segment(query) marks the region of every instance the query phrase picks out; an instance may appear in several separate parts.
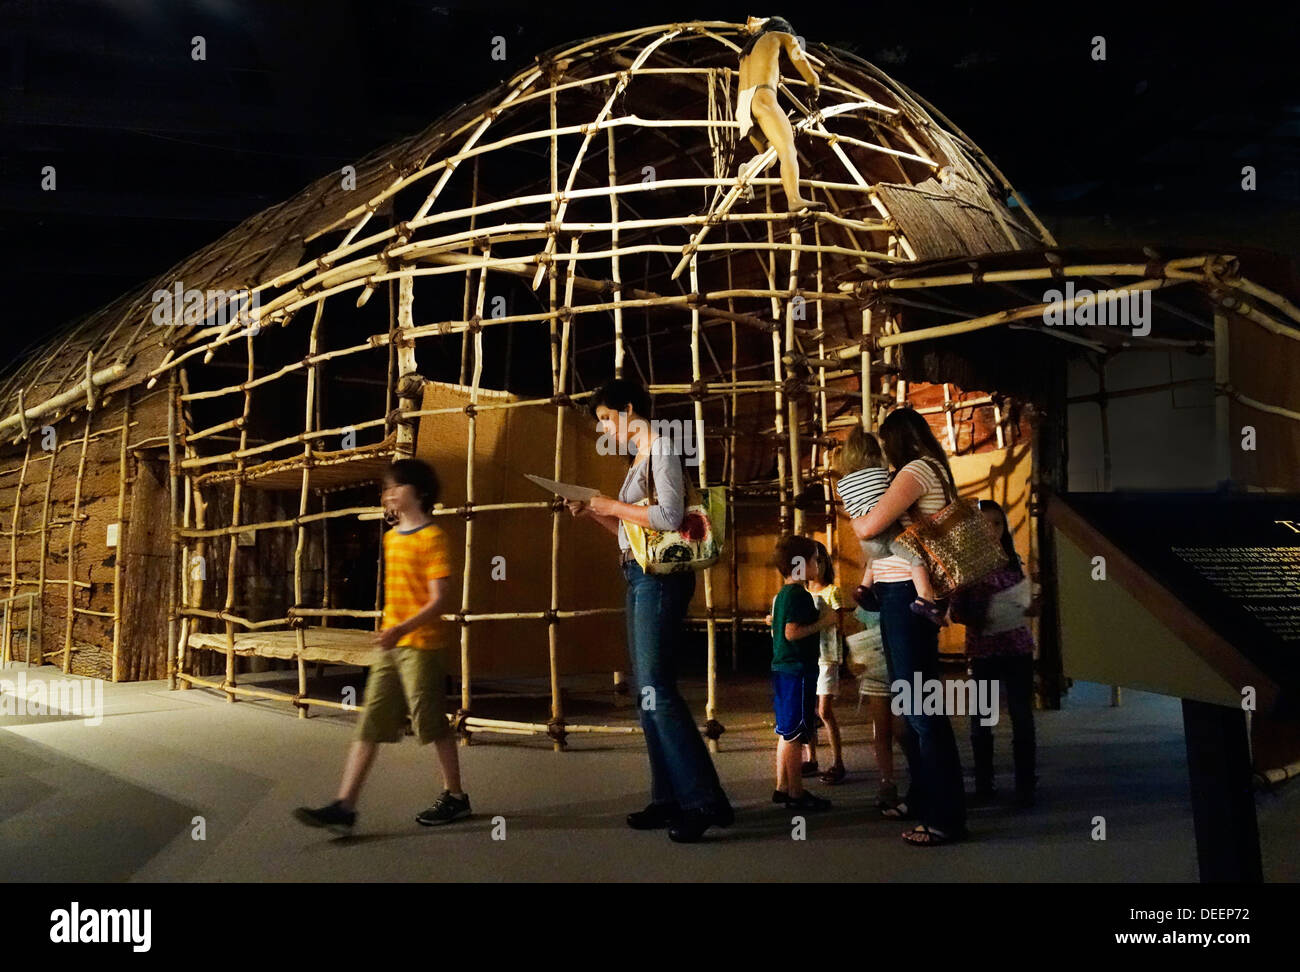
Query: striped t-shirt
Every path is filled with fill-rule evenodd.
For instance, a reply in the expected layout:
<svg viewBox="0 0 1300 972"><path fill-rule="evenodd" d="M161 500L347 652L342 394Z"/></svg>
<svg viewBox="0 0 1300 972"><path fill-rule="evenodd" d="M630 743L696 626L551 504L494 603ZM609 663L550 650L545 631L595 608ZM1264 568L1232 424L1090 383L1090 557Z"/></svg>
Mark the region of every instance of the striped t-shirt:
<svg viewBox="0 0 1300 972"><path fill-rule="evenodd" d="M886 469L878 467L868 467L844 475L839 480L836 488L848 516L854 518L866 515L886 491L889 484L889 474Z"/></svg>
<svg viewBox="0 0 1300 972"><path fill-rule="evenodd" d="M450 576L451 569L445 532L431 522L407 533L395 528L385 533L383 540L385 563L383 629L395 626L419 612L429 601L429 581ZM409 634L399 640L398 645L425 648L438 647L439 621L427 627Z"/></svg>
<svg viewBox="0 0 1300 972"><path fill-rule="evenodd" d="M916 459L906 464L896 475L895 481L904 476L911 476L920 481L925 490L916 504L920 512L927 516L933 516L948 504L940 477L931 463L921 459ZM872 583L889 582L905 582L911 580L911 572L908 563L900 557L892 556L872 561ZM913 520L906 511L898 521L903 528L910 526Z"/></svg>

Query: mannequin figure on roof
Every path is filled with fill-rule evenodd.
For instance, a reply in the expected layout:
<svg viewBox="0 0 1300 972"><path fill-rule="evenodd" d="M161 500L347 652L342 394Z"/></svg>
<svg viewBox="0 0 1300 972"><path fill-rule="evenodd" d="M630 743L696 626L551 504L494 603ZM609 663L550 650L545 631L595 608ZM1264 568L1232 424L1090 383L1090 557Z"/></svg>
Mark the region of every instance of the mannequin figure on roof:
<svg viewBox="0 0 1300 972"><path fill-rule="evenodd" d="M804 54L789 22L780 17L764 18L750 17L745 26L752 36L740 53L739 78L740 91L736 114L740 137L748 136L761 155L767 147L752 130L754 121L777 153L789 211L825 210L825 204L804 197L799 190L799 166L794 144L794 131L777 99L780 53L784 49L795 67L812 88L812 97L815 102L821 92L819 79ZM747 179L759 161L757 156L740 166L739 176Z"/></svg>

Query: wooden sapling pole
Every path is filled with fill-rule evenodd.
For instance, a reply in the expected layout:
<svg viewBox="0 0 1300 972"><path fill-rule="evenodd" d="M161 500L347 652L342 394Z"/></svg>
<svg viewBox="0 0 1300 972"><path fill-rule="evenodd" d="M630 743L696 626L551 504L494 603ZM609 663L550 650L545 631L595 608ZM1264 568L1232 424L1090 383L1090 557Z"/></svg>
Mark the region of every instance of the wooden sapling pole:
<svg viewBox="0 0 1300 972"><path fill-rule="evenodd" d="M943 410L945 418L947 440L949 453L953 455L957 454L957 442L952 411L952 396L950 383L944 381L943 386L944 405Z"/></svg>
<svg viewBox="0 0 1300 972"><path fill-rule="evenodd" d="M611 269L614 304L614 374L617 379L623 377L623 294L619 246L619 196L612 191L609 195L611 230ZM615 158L615 144L614 129L607 129L608 141L608 179L611 189L617 185L618 177Z"/></svg>
<svg viewBox="0 0 1300 972"><path fill-rule="evenodd" d="M549 606L551 616L548 620L548 661L552 699L552 714L548 729L553 741L553 750L559 752L566 748L566 730L559 676L558 649L559 549L561 512L558 507L552 510L551 553L550 560L551 588ZM554 393L560 397L567 391L571 318L567 311L571 305L573 293L573 267L577 265L571 261L565 289L557 372L554 377ZM556 410L554 479L561 480L563 473L564 426L566 407L558 400ZM554 311L557 286L556 274L552 268L550 275L550 306ZM578 241L576 235L570 242L571 253L577 253Z"/></svg>
<svg viewBox="0 0 1300 972"><path fill-rule="evenodd" d="M554 211L551 222L562 223L583 161L590 144L630 82L633 75L656 49L676 36L681 30L673 29L654 40L639 53L628 71L619 73L617 81L593 122L583 127L584 137L570 166L562 200ZM532 289L536 290L541 284L543 276L557 245L557 233L552 232L548 236L543 252L539 256L537 270L532 282ZM555 89L552 85L551 96L551 119L552 133L556 129L555 100ZM553 167L557 158L555 138L552 134L551 157ZM553 196L557 188L557 182L552 180Z"/></svg>
<svg viewBox="0 0 1300 972"><path fill-rule="evenodd" d="M472 236L476 226L480 157L475 155L474 161L471 194L471 211L469 225L469 231L471 238L466 247L466 256L472 256L474 249ZM467 378L469 349L471 335L464 332L461 336L461 356L458 383L464 386ZM468 321L473 277L472 271L468 270L463 275L462 319ZM486 272L481 270L481 275Z"/></svg>
<svg viewBox="0 0 1300 972"><path fill-rule="evenodd" d="M175 690L177 668L175 661L176 641L176 590L178 582L178 547L181 541L177 533L176 505L179 471L177 449L177 409L181 407L178 398L178 373L174 370L168 373L167 402L168 472L169 492L169 520L170 532L168 554L168 644L167 674L169 689ZM122 559L124 548L120 535L117 561ZM134 658L142 653L137 649L132 653L134 669Z"/></svg>
<svg viewBox="0 0 1300 972"><path fill-rule="evenodd" d="M322 521L321 547L322 565L322 603L325 608L331 607L331 566L329 532L329 521ZM314 415L314 426L317 430L323 427L323 400L327 393L321 365L318 361L313 367L315 374ZM321 500L321 512L327 512L329 491L320 491L319 495ZM322 617L321 627L329 627L329 614ZM318 676L323 672L323 665L317 663L316 672Z"/></svg>
<svg viewBox="0 0 1300 972"><path fill-rule="evenodd" d="M778 437L784 434L784 419L785 405L781 382L783 377L782 370L781 335L775 329L771 336L773 360L774 386L774 423ZM781 504L779 516L781 533L787 530L788 508L785 504L787 499L786 474L787 451L777 446L778 481L778 499Z"/></svg>
<svg viewBox="0 0 1300 972"><path fill-rule="evenodd" d="M229 536L225 607L227 613L232 612L235 600L238 532L231 532ZM241 525L242 503L245 461L241 457L237 461L238 477L235 481L232 504L231 531ZM226 686L233 688L236 684L236 673L234 623L228 618L225 623L227 645L226 658ZM247 446L248 422L251 411L251 390L245 389L242 415L243 423L240 430L240 446L242 451ZM246 337L249 382L255 376L255 352L254 337L250 332ZM227 701L232 703L238 700L235 692L227 692Z"/></svg>
<svg viewBox="0 0 1300 972"><path fill-rule="evenodd" d="M860 357L862 404L862 422L866 431L874 433L876 426L876 409L871 365L873 332L873 310L868 307L862 309L863 351Z"/></svg>
<svg viewBox="0 0 1300 972"><path fill-rule="evenodd" d="M303 700L307 694L305 662L305 623L294 623L294 631L297 650L295 654L298 682L298 692L294 702L300 719L308 717L308 706ZM303 605L304 598L302 565L307 526L302 521L297 525L294 555L294 604L295 610ZM308 370L304 410L304 432L311 432L315 423L319 375L319 364ZM311 460L313 446L311 439L305 439L303 445L303 464L300 488L299 518L307 516L310 493ZM319 331L325 303L318 303L309 336L308 355L314 355L317 351ZM322 528L327 532L327 525Z"/></svg>
<svg viewBox="0 0 1300 972"><path fill-rule="evenodd" d="M133 389L128 386L123 393L121 438L119 449L118 501L116 514L117 542L114 551L113 584L113 612L111 681L116 682L120 680L121 637L123 600L122 579L126 529L125 514L126 492L128 462L128 445L130 426L130 408ZM173 637L174 632L169 620L168 638ZM170 543L175 544L177 538L171 538Z"/></svg>
<svg viewBox="0 0 1300 972"><path fill-rule="evenodd" d="M331 564L328 522L323 522L322 541L322 604L327 611L332 608L331 573ZM328 511L328 500L329 492L324 491L320 493L322 512ZM322 618L321 627L329 627L329 621L332 614L324 614ZM319 676L321 669L319 665L316 672Z"/></svg>
<svg viewBox="0 0 1300 972"><path fill-rule="evenodd" d="M615 304L614 315L614 378L623 378L625 351L623 325L623 291L619 247L619 197L612 191L609 195L612 242L611 247L615 254L611 257L611 270ZM611 188L617 185L618 177L616 165L616 143L613 128L607 130L608 140L608 181ZM625 673L617 669L612 673L616 702L627 692Z"/></svg>
<svg viewBox="0 0 1300 972"><path fill-rule="evenodd" d="M48 454L48 464L42 510L38 579L38 599L41 605L41 621L37 631L37 638L41 645L40 656L40 664L44 664L46 654L44 644L44 614L45 610L44 595L46 584L46 562L48 554L49 518L50 497L55 472L54 467L59 451L56 432L55 446ZM69 588L65 593L70 597L73 591Z"/></svg>
<svg viewBox="0 0 1300 972"><path fill-rule="evenodd" d="M183 612L202 603L206 564L207 542L205 538L197 538L194 547L195 562L191 558L187 535L186 542L181 549L181 601L184 606ZM206 525L206 504L203 499L200 484L186 475L183 482L184 498L183 526L186 531L193 526L201 532ZM195 447L188 441L187 433L194 423L184 398L189 390L187 368L179 368L178 373L180 396L180 412L178 418L178 433L187 457L195 455ZM176 645L175 668L179 678L190 658L189 637L194 623L191 614L183 613L180 625L181 633ZM180 679L179 689L188 690L191 686L190 682ZM194 570L196 562L201 570Z"/></svg>
<svg viewBox="0 0 1300 972"><path fill-rule="evenodd" d="M406 332L413 326L413 279L409 274L401 277L399 283L397 345L398 384L397 391L403 416L398 423L396 433L396 452L399 458L411 458L415 453L415 432L413 423L409 422L405 412L416 407L412 386L403 387L402 379L417 373L418 369L413 341Z"/></svg>
<svg viewBox="0 0 1300 972"><path fill-rule="evenodd" d="M717 752L721 726L717 719L717 698L716 694L717 668L716 623L713 613L714 609L711 569L702 570L705 600L707 649L706 708L707 744L710 751ZM699 486L702 492L708 484L704 431L703 402L696 398L693 403ZM700 358L700 317L698 307L692 307L691 346L692 376L694 383L702 381ZM698 290L697 259L692 255L689 265L689 277L692 293Z"/></svg>
<svg viewBox="0 0 1300 972"><path fill-rule="evenodd" d="M826 520L826 546L833 563L838 558L836 544L836 515L830 477L830 465L831 447L819 444L813 446L811 466L820 470ZM816 303L817 313L818 357L822 363L818 365L819 403L818 425L820 438L824 440L828 435L828 405L826 389L824 302L819 299ZM816 257L816 274L818 291L822 290L824 274L822 254L818 253ZM814 240L820 245L821 233L821 224L817 222L814 226Z"/></svg>
<svg viewBox="0 0 1300 972"><path fill-rule="evenodd" d="M96 411L98 398L91 383L83 434L74 489L73 505L68 527L68 546L67 550L68 574L65 625L65 643L62 667L64 673L70 672L73 633L76 559L75 548L77 529L79 524L81 496L90 431ZM93 352L87 352L87 375L93 374Z"/></svg>
<svg viewBox="0 0 1300 972"><path fill-rule="evenodd" d="M472 377L470 389L470 405L465 410L467 417L467 440L464 553L462 571L461 616L469 615L471 604L472 567L474 563L474 503L475 487L474 476L477 447L477 427L476 418L483 363L482 330L476 328L464 335L466 340L472 338ZM461 621L458 632L461 668L461 700L459 718L467 718L472 708L471 655L471 633L469 624ZM480 320L486 303L487 277L486 263L490 258L490 241L485 247L482 255L485 266L480 270L475 306L475 321ZM470 745L472 735L466 732L460 735L460 745Z"/></svg>
<svg viewBox="0 0 1300 972"><path fill-rule="evenodd" d="M737 378L738 356L738 339L737 324L734 320L730 322L731 370L732 390L730 394L730 460L728 472L727 532L730 563L731 629L732 672L739 672L740 652L739 648L740 626L738 616L740 608L739 559L735 506L737 479L737 450L736 430L738 423L738 393L734 385ZM732 285L733 273L733 259L729 254L726 258L728 286ZM735 302L728 298L728 308L733 308Z"/></svg>
<svg viewBox="0 0 1300 972"><path fill-rule="evenodd" d="M12 614L17 585L16 558L21 509L21 496L31 456L31 438L27 437L24 458L15 492L14 504L11 520L11 560L10 583L8 595L10 599L5 612L5 625L3 633L3 660L6 665L12 660L11 642L12 638ZM27 600L26 609L30 620L32 610L31 599ZM30 641L25 648L30 654ZM21 388L19 394L21 399Z"/></svg>
<svg viewBox="0 0 1300 972"><path fill-rule="evenodd" d="M805 516L800 501L803 491L802 465L799 444L800 421L799 412L799 396L797 392L787 397L790 468L791 500L793 507L793 528L795 533L802 534L805 526ZM790 252L789 290L792 294L797 290L798 280L799 246L802 237L797 229L791 229L791 238L795 246ZM795 354L794 309L796 305L792 298L786 301L785 340L785 355ZM787 367L786 377L793 380L795 376L791 367ZM782 380L779 372L776 380Z"/></svg>

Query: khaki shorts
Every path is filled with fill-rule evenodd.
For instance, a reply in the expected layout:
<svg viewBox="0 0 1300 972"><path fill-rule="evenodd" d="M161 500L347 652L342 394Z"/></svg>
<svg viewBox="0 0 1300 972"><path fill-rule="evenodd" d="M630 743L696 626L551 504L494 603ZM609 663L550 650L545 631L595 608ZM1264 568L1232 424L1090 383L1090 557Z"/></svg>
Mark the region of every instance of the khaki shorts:
<svg viewBox="0 0 1300 972"><path fill-rule="evenodd" d="M377 743L397 743L404 732L406 715L410 714L413 730L419 742L425 744L449 736L452 730L446 717L445 669L440 649L426 649L400 646L388 651L377 651L375 661L370 667L364 692L364 707L354 736L358 740Z"/></svg>

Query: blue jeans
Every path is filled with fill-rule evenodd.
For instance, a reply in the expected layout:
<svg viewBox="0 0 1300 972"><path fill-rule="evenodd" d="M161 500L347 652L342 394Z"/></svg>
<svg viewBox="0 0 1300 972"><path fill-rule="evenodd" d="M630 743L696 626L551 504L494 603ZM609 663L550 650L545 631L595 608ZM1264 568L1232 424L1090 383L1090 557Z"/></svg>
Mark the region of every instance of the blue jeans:
<svg viewBox="0 0 1300 972"><path fill-rule="evenodd" d="M970 662L971 677L979 681L1001 679L1006 689L1005 709L1009 712L1013 733L1013 753L1016 790L1021 793L1032 793L1035 788L1036 745L1033 712L1034 678L1034 660L1031 654L999 655L972 658ZM993 727L982 725L979 719L973 717L970 722L977 791L992 789L994 780L994 742Z"/></svg>
<svg viewBox="0 0 1300 972"><path fill-rule="evenodd" d="M909 807L920 822L951 834L965 829L965 798L963 777L954 733L948 715L927 715L914 712L904 717L906 730L899 742L908 763L911 786L908 796ZM909 607L918 595L911 580L905 582L877 583L872 586L881 603L880 620L883 644L891 683L899 679L911 683L916 672L924 680L939 679L938 628L931 622L911 611Z"/></svg>
<svg viewBox="0 0 1300 972"><path fill-rule="evenodd" d="M695 588L695 574L689 571L659 576L645 574L635 561L622 566L627 583L626 606L629 652L640 722L645 737L651 772L651 801L660 804L676 804L683 809L700 809L728 803L708 752L687 705L677 689L675 655L680 645L682 621Z"/></svg>

